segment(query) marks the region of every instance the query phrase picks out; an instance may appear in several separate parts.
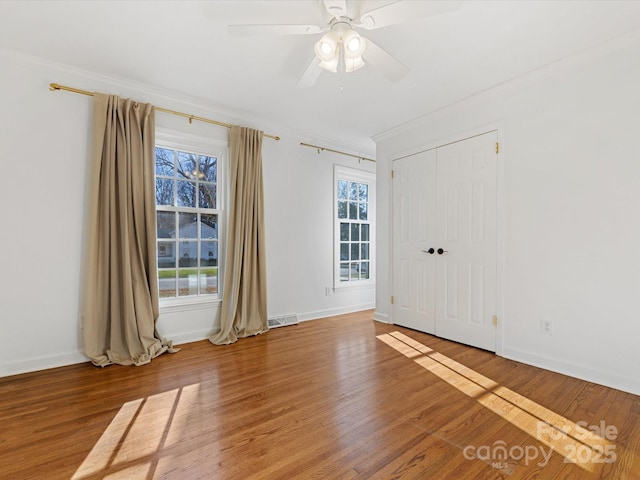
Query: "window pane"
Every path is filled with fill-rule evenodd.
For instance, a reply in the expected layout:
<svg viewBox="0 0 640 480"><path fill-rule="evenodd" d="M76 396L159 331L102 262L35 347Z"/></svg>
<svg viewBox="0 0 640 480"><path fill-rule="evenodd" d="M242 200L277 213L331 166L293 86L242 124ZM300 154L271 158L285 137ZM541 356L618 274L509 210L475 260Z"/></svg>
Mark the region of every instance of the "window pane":
<svg viewBox="0 0 640 480"><path fill-rule="evenodd" d="M359 190L359 200L362 202L368 202L368 185L366 184L358 184Z"/></svg>
<svg viewBox="0 0 640 480"><path fill-rule="evenodd" d="M364 243L360 245L361 256L359 257L363 260L367 260L370 258L369 255L369 245L368 243Z"/></svg>
<svg viewBox="0 0 640 480"><path fill-rule="evenodd" d="M156 205L174 205L174 181L169 179L156 179Z"/></svg>
<svg viewBox="0 0 640 480"><path fill-rule="evenodd" d="M370 278L369 274L369 270L370 262L362 262L361 265L360 274L360 278L363 279L368 279Z"/></svg>
<svg viewBox="0 0 640 480"><path fill-rule="evenodd" d="M358 241L360 240L359 236L359 232L360 224L355 223L351 223L351 241Z"/></svg>
<svg viewBox="0 0 640 480"><path fill-rule="evenodd" d="M215 209L217 204L216 191L216 184L202 183L199 186L199 208L206 208Z"/></svg>
<svg viewBox="0 0 640 480"><path fill-rule="evenodd" d="M365 203L359 203L359 219L362 220L367 220L367 213L368 215L367 208L367 204Z"/></svg>
<svg viewBox="0 0 640 480"><path fill-rule="evenodd" d="M354 243L352 244L351 245L351 260L358 260L360 259L359 254L360 252L359 245L358 243Z"/></svg>
<svg viewBox="0 0 640 480"><path fill-rule="evenodd" d="M348 281L349 279L349 263L340 263L340 281Z"/></svg>
<svg viewBox="0 0 640 480"><path fill-rule="evenodd" d="M343 241L348 241L349 239L349 224L347 223L341 223L340 226L340 240Z"/></svg>
<svg viewBox="0 0 640 480"><path fill-rule="evenodd" d="M175 238L176 223L175 225L176 214L173 212L157 212L157 238Z"/></svg>
<svg viewBox="0 0 640 480"><path fill-rule="evenodd" d="M162 242L158 242L157 252L158 268L175 268L175 242L164 242L160 241ZM173 275L175 276L175 271L173 271Z"/></svg>
<svg viewBox="0 0 640 480"><path fill-rule="evenodd" d="M338 199L347 199L347 190L348 182L343 180L339 180L338 183Z"/></svg>
<svg viewBox="0 0 640 480"><path fill-rule="evenodd" d="M205 239L218 239L217 219L218 215L201 214L200 233L200 238L204 240Z"/></svg>
<svg viewBox="0 0 640 480"><path fill-rule="evenodd" d="M201 243L201 250L200 265L201 267L210 266L218 266L218 241L206 241Z"/></svg>
<svg viewBox="0 0 640 480"><path fill-rule="evenodd" d="M347 243L341 243L340 246L340 260L343 261L348 261L349 259L349 244Z"/></svg>
<svg viewBox="0 0 640 480"><path fill-rule="evenodd" d="M345 201L339 201L338 204L338 218L347 218L347 202Z"/></svg>
<svg viewBox="0 0 640 480"><path fill-rule="evenodd" d="M159 270L158 273L159 295L161 298L174 297L176 296L176 272L175 268L167 270Z"/></svg>
<svg viewBox="0 0 640 480"><path fill-rule="evenodd" d="M200 280L200 294L214 294L218 292L218 267L208 267L201 269Z"/></svg>
<svg viewBox="0 0 640 480"><path fill-rule="evenodd" d="M205 181L212 182L217 182L217 157L199 156L199 172L201 173L200 178Z"/></svg>
<svg viewBox="0 0 640 480"><path fill-rule="evenodd" d="M184 239L197 239L197 213L189 213L181 212L178 214L179 226L179 238Z"/></svg>
<svg viewBox="0 0 640 480"><path fill-rule="evenodd" d="M196 155L189 153L177 151L177 156L178 178L189 179L195 179L197 175L198 171L197 170Z"/></svg>
<svg viewBox="0 0 640 480"><path fill-rule="evenodd" d="M349 202L349 219L357 219L357 213L358 211L357 202Z"/></svg>
<svg viewBox="0 0 640 480"><path fill-rule="evenodd" d="M174 170L174 151L169 149L162 148L156 147L155 151L155 155L156 175L160 175L173 177L175 173Z"/></svg>
<svg viewBox="0 0 640 480"><path fill-rule="evenodd" d="M178 296L197 295L198 291L198 268L180 268L179 271L178 285L179 289Z"/></svg>
<svg viewBox="0 0 640 480"><path fill-rule="evenodd" d="M368 241L370 240L369 235L369 224L362 224L361 227L361 240L364 241Z"/></svg>
<svg viewBox="0 0 640 480"><path fill-rule="evenodd" d="M195 182L186 181L182 181L178 180L177 183L177 205L187 207L196 207Z"/></svg>
<svg viewBox="0 0 640 480"><path fill-rule="evenodd" d="M355 280L359 279L359 262L351 262L350 267L350 276L351 280Z"/></svg>
<svg viewBox="0 0 640 480"><path fill-rule="evenodd" d="M358 200L358 184L354 182L350 182L349 185L349 199L352 200Z"/></svg>
<svg viewBox="0 0 640 480"><path fill-rule="evenodd" d="M198 246L197 241L184 241L179 243L178 254L178 263L180 267L197 267L197 254Z"/></svg>

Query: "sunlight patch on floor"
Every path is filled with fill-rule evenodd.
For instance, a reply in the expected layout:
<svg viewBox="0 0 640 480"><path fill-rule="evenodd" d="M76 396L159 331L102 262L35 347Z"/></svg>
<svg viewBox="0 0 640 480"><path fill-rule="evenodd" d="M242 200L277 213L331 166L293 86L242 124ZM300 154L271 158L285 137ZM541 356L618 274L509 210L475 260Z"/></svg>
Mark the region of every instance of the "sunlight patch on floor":
<svg viewBox="0 0 640 480"><path fill-rule="evenodd" d="M148 459L163 449L176 444L180 439L187 421L189 410L196 400L200 385L195 384L128 402L123 405L73 476L71 480L82 480L108 470L117 470L103 478L114 479L146 478L154 463Z"/></svg>
<svg viewBox="0 0 640 480"><path fill-rule="evenodd" d="M590 430L499 384L471 369L399 332L377 335L378 339L414 361L421 366L504 419L563 457L569 462L574 463L585 470L593 471L596 463L583 461L575 455L586 447L594 451L594 455L601 454L609 448L615 449L615 444Z"/></svg>

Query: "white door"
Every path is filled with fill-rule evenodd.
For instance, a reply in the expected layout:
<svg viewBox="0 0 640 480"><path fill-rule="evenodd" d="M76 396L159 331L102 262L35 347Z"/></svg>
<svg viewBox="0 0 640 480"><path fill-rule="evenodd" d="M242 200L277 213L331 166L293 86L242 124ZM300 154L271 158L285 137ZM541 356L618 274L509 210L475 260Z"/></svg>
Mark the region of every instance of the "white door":
<svg viewBox="0 0 640 480"><path fill-rule="evenodd" d="M394 162L393 217L393 291L398 293L394 297L393 313L394 323L435 335L435 265L436 234L434 221L436 214L436 151L432 150Z"/></svg>
<svg viewBox="0 0 640 480"><path fill-rule="evenodd" d="M437 289L436 335L463 343L494 351L496 344L496 330L492 320L496 312L497 280L496 224L497 208L496 200L497 156L496 151L497 131L486 134L442 147L437 149L438 186L437 235L439 248L446 250L437 259Z"/></svg>
<svg viewBox="0 0 640 480"><path fill-rule="evenodd" d="M496 312L497 281L496 220L497 132L491 132L394 162L393 200L394 204L393 261L394 323L430 333L434 333L438 336L492 351L496 350L496 330L492 320ZM426 253L431 247L436 251L432 254Z"/></svg>

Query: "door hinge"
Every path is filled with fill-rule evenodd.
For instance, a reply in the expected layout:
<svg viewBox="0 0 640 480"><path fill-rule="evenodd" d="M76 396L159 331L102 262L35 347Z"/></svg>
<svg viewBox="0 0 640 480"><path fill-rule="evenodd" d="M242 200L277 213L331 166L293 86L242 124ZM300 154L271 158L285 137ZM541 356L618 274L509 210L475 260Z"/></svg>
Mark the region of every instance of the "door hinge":
<svg viewBox="0 0 640 480"><path fill-rule="evenodd" d="M394 296L391 296L390 300L391 304L394 304Z"/></svg>
<svg viewBox="0 0 640 480"><path fill-rule="evenodd" d="M391 177L393 180L394 176L394 170L391 170Z"/></svg>
<svg viewBox="0 0 640 480"><path fill-rule="evenodd" d="M497 326L498 324L498 319L497 315L493 315L492 320L494 326Z"/></svg>
<svg viewBox="0 0 640 480"><path fill-rule="evenodd" d="M496 142L496 154L500 153L499 152L499 142Z"/></svg>

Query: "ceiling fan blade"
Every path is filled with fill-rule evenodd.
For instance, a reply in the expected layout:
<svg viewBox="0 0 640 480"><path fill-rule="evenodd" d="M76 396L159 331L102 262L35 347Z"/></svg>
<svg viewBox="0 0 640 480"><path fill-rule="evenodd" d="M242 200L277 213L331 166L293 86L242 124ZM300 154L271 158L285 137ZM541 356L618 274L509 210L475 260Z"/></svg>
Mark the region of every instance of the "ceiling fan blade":
<svg viewBox="0 0 640 480"><path fill-rule="evenodd" d="M422 18L452 11L461 7L462 0L405 1L404 1L401 0L363 13L360 17L359 22L355 25L369 30L411 21L417 18Z"/></svg>
<svg viewBox="0 0 640 480"><path fill-rule="evenodd" d="M308 88L314 85L318 79L322 71L318 60L315 56L299 80L297 84L297 88Z"/></svg>
<svg viewBox="0 0 640 480"><path fill-rule="evenodd" d="M324 5L326 10L331 16L336 17L346 16L347 12L346 0L323 0Z"/></svg>
<svg viewBox="0 0 640 480"><path fill-rule="evenodd" d="M407 75L410 70L404 65L369 39L366 39L366 49L363 55L363 59L377 69L381 70L385 76L393 82L397 82Z"/></svg>
<svg viewBox="0 0 640 480"><path fill-rule="evenodd" d="M324 29L316 25L285 25L274 24L270 25L260 24L255 24L253 25L229 25L228 28L229 33L233 36L239 36L272 35L307 35L321 33Z"/></svg>

